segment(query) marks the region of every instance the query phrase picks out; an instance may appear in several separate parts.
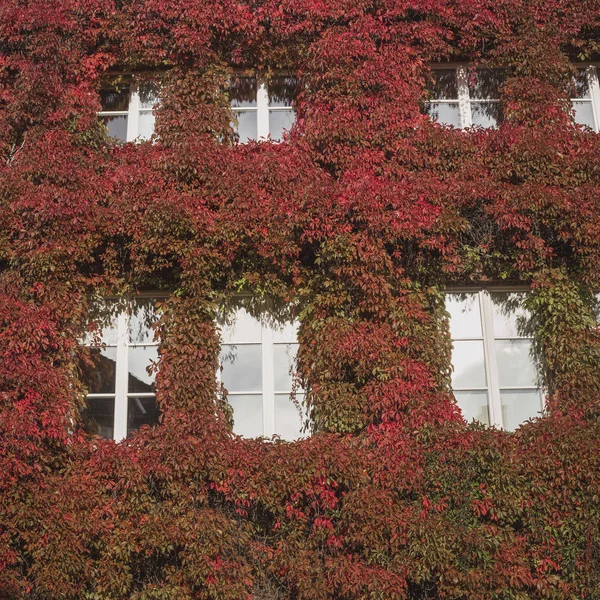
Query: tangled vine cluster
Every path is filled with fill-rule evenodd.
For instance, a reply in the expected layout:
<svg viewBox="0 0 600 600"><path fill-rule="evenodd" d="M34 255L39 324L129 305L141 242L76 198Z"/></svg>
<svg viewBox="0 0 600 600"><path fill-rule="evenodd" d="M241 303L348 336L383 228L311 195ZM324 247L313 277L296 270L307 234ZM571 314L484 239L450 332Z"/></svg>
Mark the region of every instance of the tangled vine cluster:
<svg viewBox="0 0 600 600"><path fill-rule="evenodd" d="M600 2L596 0L184 0L2 0L0 18L0 597L10 599L204 599L567 600L600 598L600 339L593 300L600 285L600 143L598 135L574 124L569 100L574 61L593 61L600 53ZM546 414L511 433L464 422L451 392L451 346L442 291L451 284L482 285L494 280L528 285L529 328L547 392ZM300 319L298 369L310 415L312 436L292 443L234 437L228 411L215 378L220 344L215 315L241 289ZM81 373L90 353L79 344L93 305L102 297L132 295L147 289L169 291L157 329L161 342L157 397L162 413L160 425L143 428L120 444L89 435L81 425L86 392ZM453 130L431 121L422 111L431 63L502 66L508 74L500 93L505 122L496 129ZM235 143L226 86L233 69L270 77L283 70L301 78L296 124L285 142ZM117 73L135 73L161 85L153 140L119 145L98 121L100 86Z"/></svg>

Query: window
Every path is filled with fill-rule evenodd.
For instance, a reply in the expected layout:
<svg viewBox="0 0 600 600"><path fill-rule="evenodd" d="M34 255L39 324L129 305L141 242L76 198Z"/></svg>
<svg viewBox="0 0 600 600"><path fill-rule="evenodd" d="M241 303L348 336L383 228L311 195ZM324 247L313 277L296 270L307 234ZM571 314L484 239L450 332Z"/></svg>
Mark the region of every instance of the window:
<svg viewBox="0 0 600 600"><path fill-rule="evenodd" d="M229 91L232 109L238 122L234 126L240 144L251 140L265 139L270 136L271 140L279 141L283 140L283 133L291 128L295 119L295 112L292 106L298 90L298 80L293 77L281 75L270 78L268 85L262 80L255 77L243 76L236 76L232 77Z"/></svg>
<svg viewBox="0 0 600 600"><path fill-rule="evenodd" d="M85 378L88 389L86 418L88 431L109 439L122 440L134 430L145 424L152 424L158 422L158 414L152 365L158 361L158 342L154 340L152 324L156 319L154 299L139 299L125 307L123 302L102 307L103 317L97 320L104 325L97 336L87 335L83 343L91 349L94 368L86 369Z"/></svg>
<svg viewBox="0 0 600 600"><path fill-rule="evenodd" d="M107 127L109 136L125 142L133 141L137 139L146 140L150 138L154 131L154 123L155 119L152 110L158 101L158 89L156 85L150 82L141 82L137 84L133 81L126 81L100 90L101 110L98 114Z"/></svg>
<svg viewBox="0 0 600 600"><path fill-rule="evenodd" d="M292 374L297 350L297 324L277 324L260 321L241 308L237 310L231 323L222 326L221 381L228 392L227 398L233 409L234 417L234 433L248 437L269 436L276 434L287 440L293 440L301 437L303 416L299 407L303 398L302 389L295 390L295 402L292 393L295 387Z"/></svg>
<svg viewBox="0 0 600 600"><path fill-rule="evenodd" d="M248 76L236 76L231 79L229 92L232 110L235 115L237 123L232 124L240 144L251 140L269 139L281 142L285 131L291 129L295 119L293 104L298 91L298 80L292 76L279 75L270 78L268 86L263 80ZM155 118L152 111L158 102L158 87L153 82L144 82L136 83L132 80L105 87L100 90L101 111L97 114L107 126L109 136L124 142L149 139L153 135Z"/></svg>
<svg viewBox="0 0 600 600"><path fill-rule="evenodd" d="M513 430L526 420L539 415L543 408L541 391L538 384L536 369L530 356L531 340L519 334L518 319L526 315L522 308L508 309L518 304L523 292L483 292L447 293L446 300L453 343L453 370L452 385L456 399L466 419ZM232 319L220 324L222 336L219 376L234 414L234 433L248 437L271 436L275 434L286 440L301 438L305 416L301 408L304 396L293 375L297 350L297 323L277 323L266 318L257 319L241 307L234 314ZM144 424L155 424L158 420L153 371L158 360L159 342L155 340L152 325L157 319L154 299L142 298L130 303L118 302L103 307L101 316L96 321L104 325L96 335L88 334L83 343L91 349L93 365L85 370L85 380L88 387L86 419L89 432L120 441Z"/></svg>
<svg viewBox="0 0 600 600"><path fill-rule="evenodd" d="M442 69L434 68L431 73L431 78L428 85L430 98L425 104L425 112L434 120L443 125L450 125L457 128L464 128L474 126L490 128L496 127L502 120L502 114L499 89L503 81L503 74L501 70L483 69L474 70L462 67Z"/></svg>
<svg viewBox="0 0 600 600"><path fill-rule="evenodd" d="M450 315L451 334L453 341L453 363L454 369L452 383L455 397L467 421L474 419L512 431L525 420L539 415L543 408L541 391L537 382L537 371L530 356L531 340L518 334L517 319L526 315L522 308L508 312L506 302L518 300L523 293L473 292L462 294L447 294L446 307Z"/></svg>
<svg viewBox="0 0 600 600"><path fill-rule="evenodd" d="M597 132L599 131L600 102L600 87L598 82L597 69L593 66L589 66L584 68L578 68L576 74L573 78L573 86L575 90L575 97L571 98L573 104L574 114L574 119L577 124L584 125Z"/></svg>

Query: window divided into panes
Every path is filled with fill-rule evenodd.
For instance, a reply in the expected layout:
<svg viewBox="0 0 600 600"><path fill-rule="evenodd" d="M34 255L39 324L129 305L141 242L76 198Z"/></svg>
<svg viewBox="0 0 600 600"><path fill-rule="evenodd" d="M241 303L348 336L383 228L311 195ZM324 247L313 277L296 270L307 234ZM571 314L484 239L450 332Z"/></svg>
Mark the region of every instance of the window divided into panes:
<svg viewBox="0 0 600 600"><path fill-rule="evenodd" d="M229 92L231 107L236 119L232 126L240 143L245 143L251 140L269 139L282 142L285 132L291 129L295 121L295 112L293 105L299 90L299 81L294 77L283 75L277 75L270 78L268 84L262 79L251 76L235 76L231 78ZM157 84L150 82L136 82L132 78L104 87L100 90L101 111L97 114L107 127L109 136L124 142L150 139L154 131L155 118L152 110L159 103L159 90Z"/></svg>
<svg viewBox="0 0 600 600"><path fill-rule="evenodd" d="M88 431L110 439L121 440L144 424L155 424L158 420L158 410L156 402L153 366L158 360L159 343L155 340L152 325L156 321L155 300L147 298L128 303L120 302L108 303L99 309L102 314L94 320L98 327L97 334L88 334L83 342L90 350L93 366L85 369L84 380L88 388L87 407L84 417Z"/></svg>
<svg viewBox="0 0 600 600"><path fill-rule="evenodd" d="M222 342L220 380L227 391L227 399L233 409L235 433L248 437L270 436L275 434L286 440L301 438L303 422L301 406L303 398L302 390L294 385L293 372L297 347L297 326L291 323L277 324L254 318L244 308L240 308L227 323L222 325Z"/></svg>
<svg viewBox="0 0 600 600"><path fill-rule="evenodd" d="M531 339L520 335L518 322L527 315L518 305L524 293L482 292L475 293L447 294L446 307L450 315L450 325L453 344L453 373L452 384L455 397L467 421L474 419L485 424L493 425L512 431L529 418L539 416L543 408L541 391L539 387L536 368L531 357Z"/></svg>
<svg viewBox="0 0 600 600"><path fill-rule="evenodd" d="M573 78L573 87L575 94L571 100L573 105L574 119L576 123L590 128L594 131L599 131L600 104L600 87L598 81L597 71L594 65L582 68L578 68Z"/></svg>
<svg viewBox="0 0 600 600"><path fill-rule="evenodd" d="M454 68L436 68L432 69L428 83L429 100L424 105L425 111L432 119L441 124L461 128L465 128L473 126L488 128L496 127L502 120L502 107L500 101L500 87L503 82L504 76L502 71L497 69L470 69L466 67L461 66Z"/></svg>
<svg viewBox="0 0 600 600"><path fill-rule="evenodd" d="M280 75L269 78L268 83L259 78L251 76L235 76L231 78L229 94L232 110L237 122L232 124L240 143L244 143L253 140L270 139L276 141L283 140L284 132L289 131L295 122L295 112L293 105L298 92L298 80L290 76Z"/></svg>
<svg viewBox="0 0 600 600"><path fill-rule="evenodd" d="M153 108L158 102L158 88L155 83L146 81L142 82L126 81L103 87L100 91L101 110L98 115L107 127L109 136L124 142L149 139L153 135L155 118L153 112Z"/></svg>
<svg viewBox="0 0 600 600"><path fill-rule="evenodd" d="M513 430L526 420L541 415L543 405L536 370L530 354L532 341L519 332L519 318L527 316L520 306L524 292L482 292L447 293L446 301L453 343L453 391L466 419ZM304 395L293 376L297 349L297 323L283 323L253 317L242 307L231 317L220 321L222 348L218 376L227 392L227 398L233 409L235 433L247 437L279 435L282 439L293 440L301 437L306 418L302 408ZM106 304L93 321L99 325L97 333L87 335L83 343L89 347L93 365L85 368L84 377L88 390L85 420L89 431L110 439L121 440L144 424L152 424L158 421L153 369L158 360L159 342L154 339L153 324L157 318L154 299L142 298L126 304L122 301Z"/></svg>

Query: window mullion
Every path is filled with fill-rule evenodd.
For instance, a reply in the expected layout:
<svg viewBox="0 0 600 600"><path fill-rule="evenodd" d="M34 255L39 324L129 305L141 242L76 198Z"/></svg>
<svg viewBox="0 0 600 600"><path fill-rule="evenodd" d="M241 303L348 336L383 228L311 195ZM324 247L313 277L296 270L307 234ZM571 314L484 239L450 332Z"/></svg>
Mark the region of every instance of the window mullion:
<svg viewBox="0 0 600 600"><path fill-rule="evenodd" d="M499 381L493 323L493 312L491 298L487 292L483 291L478 294L479 296L484 342L484 351L488 388L488 399L490 411L490 424L503 427L502 408L499 385Z"/></svg>
<svg viewBox="0 0 600 600"><path fill-rule="evenodd" d="M458 94L459 108L459 113L461 125L462 128L470 127L472 123L470 104L467 69L463 66L459 66L456 71L456 78Z"/></svg>
<svg viewBox="0 0 600 600"><path fill-rule="evenodd" d="M139 124L140 98L138 86L132 81L129 102L127 128L127 142L134 141L138 136Z"/></svg>
<svg viewBox="0 0 600 600"><path fill-rule="evenodd" d="M275 424L274 409L275 405L274 398L274 381L273 338L273 331L270 326L261 324L262 350L263 400L263 433L266 437L275 434Z"/></svg>
<svg viewBox="0 0 600 600"><path fill-rule="evenodd" d="M127 437L127 420L128 400L127 396L128 388L128 328L129 318L127 312L123 311L119 313L117 320L117 347L115 399L114 422L114 439L119 442Z"/></svg>
<svg viewBox="0 0 600 600"><path fill-rule="evenodd" d="M266 83L263 78L257 77L257 139L266 139L269 134L269 107L268 92Z"/></svg>

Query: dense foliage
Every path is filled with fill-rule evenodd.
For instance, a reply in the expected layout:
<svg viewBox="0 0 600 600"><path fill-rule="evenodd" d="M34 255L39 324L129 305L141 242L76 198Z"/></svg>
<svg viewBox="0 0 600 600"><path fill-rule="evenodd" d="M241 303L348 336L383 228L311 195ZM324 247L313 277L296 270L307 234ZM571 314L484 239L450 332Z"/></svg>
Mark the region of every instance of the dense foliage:
<svg viewBox="0 0 600 600"><path fill-rule="evenodd" d="M593 299L600 284L600 143L598 135L573 125L568 99L573 60L594 60L600 49L600 0L134 0L2 0L0 12L0 597L12 599L354 599L567 600L600 598L600 340ZM530 285L531 331L548 390L547 415L509 433L464 423L450 390L450 342L442 291L447 284L510 281ZM242 289L301 319L298 372L306 389L314 435L295 444L236 438L214 377L220 347L214 313ZM158 379L162 421L119 444L87 435L80 425L85 389L79 373L87 350L78 346L91 305L102 296L131 294L144 289L170 290L158 328L163 344ZM505 123L496 130L452 130L433 123L421 113L430 62L461 61L506 67L509 75L502 89ZM297 124L286 143L233 144L226 85L232 67L271 74L284 69L302 78ZM121 145L108 138L97 118L100 85L110 72L134 72L161 80L155 141Z"/></svg>

